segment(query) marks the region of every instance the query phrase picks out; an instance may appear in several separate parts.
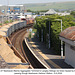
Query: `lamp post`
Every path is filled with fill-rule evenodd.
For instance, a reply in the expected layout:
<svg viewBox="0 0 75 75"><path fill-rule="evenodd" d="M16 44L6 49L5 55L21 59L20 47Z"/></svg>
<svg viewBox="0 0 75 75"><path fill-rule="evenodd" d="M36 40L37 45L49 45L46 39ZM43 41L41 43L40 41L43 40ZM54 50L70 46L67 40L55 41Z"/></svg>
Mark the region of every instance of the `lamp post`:
<svg viewBox="0 0 75 75"><path fill-rule="evenodd" d="M3 24L3 15L1 15L2 19L2 26Z"/></svg>
<svg viewBox="0 0 75 75"><path fill-rule="evenodd" d="M63 58L63 41L61 41L61 58ZM61 22L61 33L62 31L62 19L54 19Z"/></svg>
<svg viewBox="0 0 75 75"><path fill-rule="evenodd" d="M8 18L8 22L9 20L9 0L7 0L7 6Z"/></svg>

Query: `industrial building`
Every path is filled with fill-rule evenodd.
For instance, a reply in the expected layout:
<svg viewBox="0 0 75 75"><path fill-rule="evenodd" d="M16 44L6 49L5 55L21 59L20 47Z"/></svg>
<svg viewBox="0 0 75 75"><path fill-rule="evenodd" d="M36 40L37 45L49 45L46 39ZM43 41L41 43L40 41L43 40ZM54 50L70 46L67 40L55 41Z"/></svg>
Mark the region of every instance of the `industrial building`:
<svg viewBox="0 0 75 75"><path fill-rule="evenodd" d="M20 13L24 14L26 11L26 9L24 5L7 5L9 6L4 5L0 5L0 12L1 12L7 15L8 14L20 14Z"/></svg>

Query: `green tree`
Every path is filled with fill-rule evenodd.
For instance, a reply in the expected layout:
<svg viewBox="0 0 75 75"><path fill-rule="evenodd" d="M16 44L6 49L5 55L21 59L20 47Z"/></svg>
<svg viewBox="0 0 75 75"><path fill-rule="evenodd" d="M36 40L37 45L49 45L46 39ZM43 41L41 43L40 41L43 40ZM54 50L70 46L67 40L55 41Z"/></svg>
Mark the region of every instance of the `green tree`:
<svg viewBox="0 0 75 75"><path fill-rule="evenodd" d="M43 31L44 43L46 44L49 42L45 39L47 39L47 34L49 33L49 20L51 24L50 25L51 25L50 29L51 27L50 32L51 47L52 49L56 51L55 52L56 54L60 54L61 46L60 39L59 38L59 34L61 31L61 22L56 20L57 19L62 19L62 26L63 30L71 26L75 26L74 17L71 15L64 16L54 15L49 15L51 16L46 16L36 17L35 21L36 20L35 28L36 26L37 32L38 34L39 32L39 38L41 42L41 29L45 30Z"/></svg>
<svg viewBox="0 0 75 75"><path fill-rule="evenodd" d="M72 10L71 15L75 16L75 11L73 11Z"/></svg>

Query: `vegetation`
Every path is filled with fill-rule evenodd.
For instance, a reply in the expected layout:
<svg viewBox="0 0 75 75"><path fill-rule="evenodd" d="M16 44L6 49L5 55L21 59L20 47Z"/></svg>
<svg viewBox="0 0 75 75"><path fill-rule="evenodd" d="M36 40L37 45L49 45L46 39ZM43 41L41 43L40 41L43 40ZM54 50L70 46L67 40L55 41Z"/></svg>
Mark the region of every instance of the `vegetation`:
<svg viewBox="0 0 75 75"><path fill-rule="evenodd" d="M0 25L1 26L2 26L1 22Z"/></svg>
<svg viewBox="0 0 75 75"><path fill-rule="evenodd" d="M27 12L32 12L34 15L34 13L39 15L41 11L42 12L47 12L49 10L45 10L35 11L28 9Z"/></svg>
<svg viewBox="0 0 75 75"><path fill-rule="evenodd" d="M75 11L73 11L72 10L71 15L75 16Z"/></svg>
<svg viewBox="0 0 75 75"><path fill-rule="evenodd" d="M48 45L48 41L49 27L49 21L50 23L50 37L49 35L51 42L51 47L54 51L55 49L56 54L60 54L61 47L60 49L61 45L60 47L59 33L61 32L61 22L55 19L62 19L62 28L63 30L67 28L67 27L74 26L75 26L75 24L74 20L75 20L73 16L71 15L65 16L53 15L49 15L51 16L46 16L36 17L35 21L36 19L36 24L34 26L35 29L37 29L37 33L39 36L40 42L41 40L41 31L43 28L43 37L44 39L43 40L47 47Z"/></svg>
<svg viewBox="0 0 75 75"><path fill-rule="evenodd" d="M14 21L12 20L8 21L8 20L4 22L5 24L12 23Z"/></svg>
<svg viewBox="0 0 75 75"><path fill-rule="evenodd" d="M30 31L28 38L31 39L31 33Z"/></svg>
<svg viewBox="0 0 75 75"><path fill-rule="evenodd" d="M14 22L12 21L14 20L10 20L10 23Z"/></svg>
<svg viewBox="0 0 75 75"><path fill-rule="evenodd" d="M34 11L44 10L55 9L68 9L66 10L70 9L73 10L71 9L75 9L75 1L72 1L68 2L59 2L47 3L42 3L30 4L25 4L26 8L31 10Z"/></svg>
<svg viewBox="0 0 75 75"><path fill-rule="evenodd" d="M9 23L8 19L7 21L3 22L6 24Z"/></svg>

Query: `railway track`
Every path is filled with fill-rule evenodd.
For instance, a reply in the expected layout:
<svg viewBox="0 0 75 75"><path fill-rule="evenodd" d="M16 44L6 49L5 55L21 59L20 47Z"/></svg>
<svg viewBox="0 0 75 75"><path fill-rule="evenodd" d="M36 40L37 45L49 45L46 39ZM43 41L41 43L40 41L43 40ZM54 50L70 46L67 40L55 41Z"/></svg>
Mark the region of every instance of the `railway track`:
<svg viewBox="0 0 75 75"><path fill-rule="evenodd" d="M26 31L27 28L23 28L23 29L19 30L17 32L14 33L10 36L10 41L11 41L13 46L18 50L18 51L23 57L26 57L23 50L23 46L22 46L23 39L26 32ZM28 27L29 28L29 27Z"/></svg>
<svg viewBox="0 0 75 75"><path fill-rule="evenodd" d="M31 68L45 68L42 64L38 62L38 61L28 49L24 41L24 37L27 31L26 30L31 27L27 27L25 28L24 28L13 33L9 38L12 44L21 55L25 58L26 62L28 62L30 64Z"/></svg>

